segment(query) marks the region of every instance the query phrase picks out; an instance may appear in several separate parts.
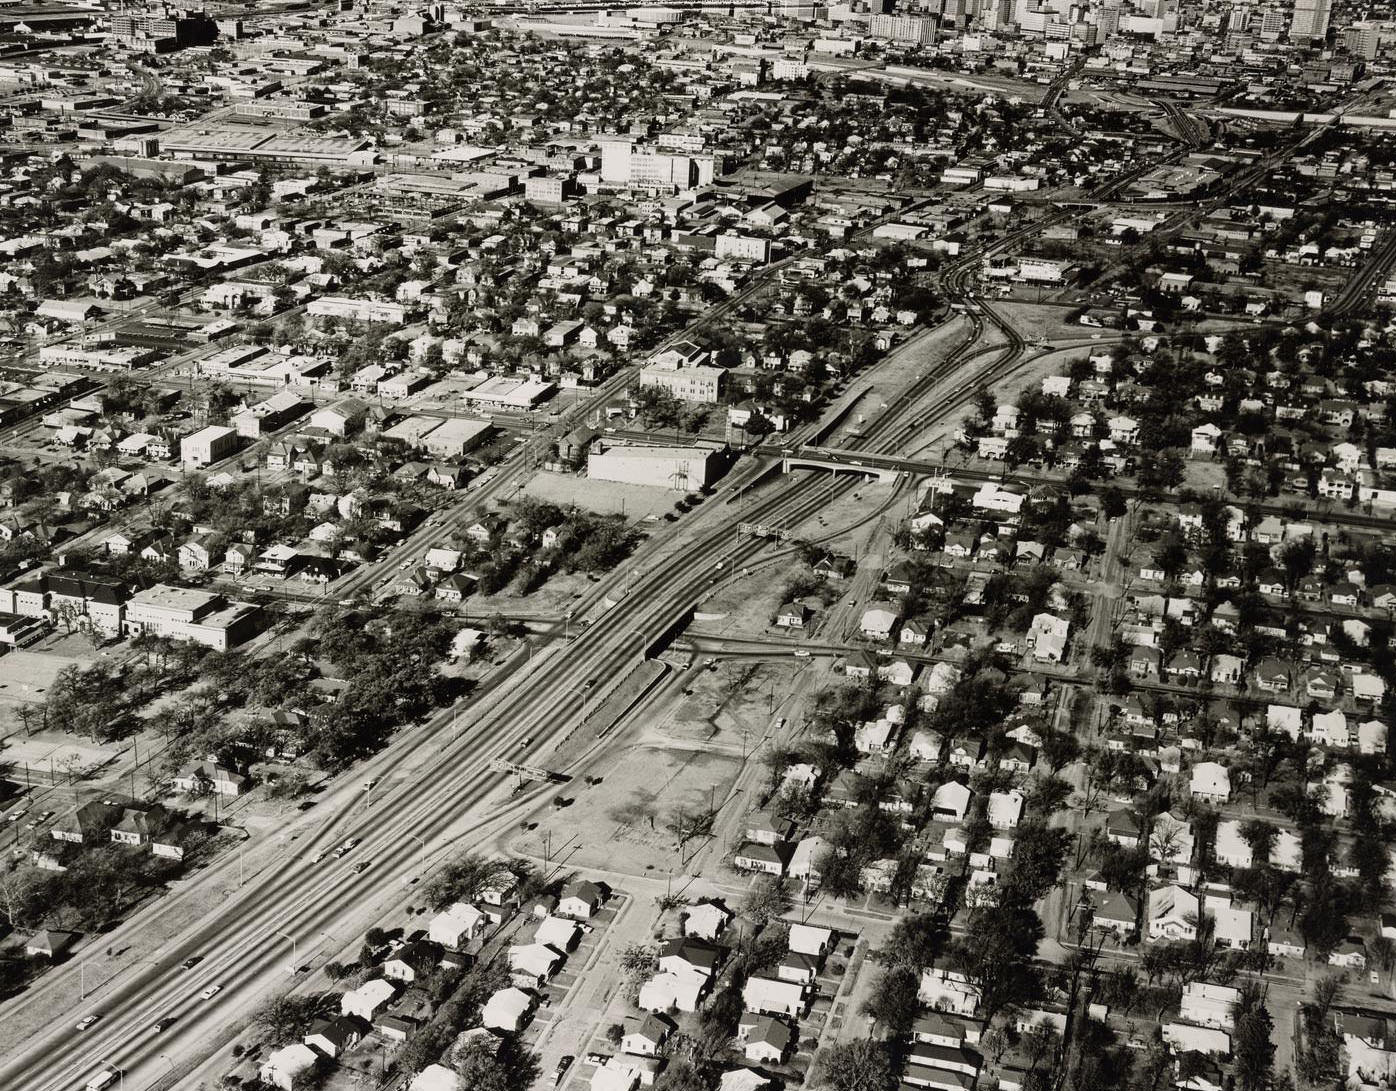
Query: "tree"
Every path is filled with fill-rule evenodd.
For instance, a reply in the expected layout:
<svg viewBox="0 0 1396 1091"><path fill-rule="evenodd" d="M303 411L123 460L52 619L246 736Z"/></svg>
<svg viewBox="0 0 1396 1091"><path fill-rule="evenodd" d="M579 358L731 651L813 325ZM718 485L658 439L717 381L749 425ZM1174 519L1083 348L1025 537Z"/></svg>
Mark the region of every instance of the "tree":
<svg viewBox="0 0 1396 1091"><path fill-rule="evenodd" d="M308 1030L313 1021L329 1010L324 994L304 997L283 993L270 997L257 1008L252 1017L252 1024L265 1032L274 1044L279 1045L293 1038L300 1039Z"/></svg>
<svg viewBox="0 0 1396 1091"><path fill-rule="evenodd" d="M458 901L470 902L475 900L488 885L508 875L508 869L502 862L489 860L474 853L466 853L450 862L433 876L423 891L423 896L432 909L441 910Z"/></svg>
<svg viewBox="0 0 1396 1091"><path fill-rule="evenodd" d="M1273 1020L1261 999L1260 990L1254 982L1248 982L1243 988L1236 1009L1233 1045L1237 1082L1242 1091L1258 1091L1269 1086L1275 1047L1272 1040Z"/></svg>
<svg viewBox="0 0 1396 1091"><path fill-rule="evenodd" d="M1123 491L1117 486L1107 486L1100 491L1101 510L1105 517L1112 520L1126 514L1127 509Z"/></svg>
<svg viewBox="0 0 1396 1091"><path fill-rule="evenodd" d="M939 954L945 941L945 929L936 916L930 913L913 913L899 918L889 933L886 942L870 956L889 970L904 969L918 974L924 969L932 965Z"/></svg>
<svg viewBox="0 0 1396 1091"><path fill-rule="evenodd" d="M758 927L762 927L785 911L789 905L789 898L779 878L762 875L752 886L743 901L742 913Z"/></svg>
<svg viewBox="0 0 1396 1091"><path fill-rule="evenodd" d="M893 1091L897 1084L890 1054L885 1043L866 1040L857 1040L837 1045L827 1051L821 1064L818 1085L831 1091Z"/></svg>
<svg viewBox="0 0 1396 1091"><path fill-rule="evenodd" d="M951 947L951 963L979 990L986 1022L1004 1007L1031 997L1037 983L1030 961L1043 934L1042 922L1032 910L1027 908L987 907L975 910L970 919L966 935Z"/></svg>
<svg viewBox="0 0 1396 1091"><path fill-rule="evenodd" d="M886 1030L890 1037L901 1038L909 1032L918 1012L919 973L902 967L897 967L883 972L873 993L864 1005L864 1011Z"/></svg>

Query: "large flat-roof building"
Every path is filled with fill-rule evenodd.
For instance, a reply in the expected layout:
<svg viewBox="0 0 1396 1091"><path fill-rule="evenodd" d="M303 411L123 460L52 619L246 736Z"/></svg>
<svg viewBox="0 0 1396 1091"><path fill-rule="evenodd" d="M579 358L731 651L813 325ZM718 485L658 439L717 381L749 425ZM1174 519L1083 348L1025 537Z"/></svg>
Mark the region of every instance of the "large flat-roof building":
<svg viewBox="0 0 1396 1091"><path fill-rule="evenodd" d="M224 652L252 636L256 631L259 608L252 604L227 600L218 593L160 584L131 597L126 605L124 631L129 637L145 633L196 642Z"/></svg>
<svg viewBox="0 0 1396 1091"><path fill-rule="evenodd" d="M235 453L238 442L238 433L236 429L224 426L210 425L181 439L180 444L181 463L187 467L198 467L207 466Z"/></svg>
<svg viewBox="0 0 1396 1091"><path fill-rule="evenodd" d="M690 491L701 489L716 479L720 465L718 451L695 447L666 447L616 446L591 453L588 458L588 477L593 479Z"/></svg>

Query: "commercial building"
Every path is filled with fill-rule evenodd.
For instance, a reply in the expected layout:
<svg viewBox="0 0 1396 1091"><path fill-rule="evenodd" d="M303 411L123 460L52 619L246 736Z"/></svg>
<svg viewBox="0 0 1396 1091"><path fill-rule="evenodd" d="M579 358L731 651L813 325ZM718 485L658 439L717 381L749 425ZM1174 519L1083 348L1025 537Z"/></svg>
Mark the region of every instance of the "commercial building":
<svg viewBox="0 0 1396 1091"><path fill-rule="evenodd" d="M1289 40L1294 44L1305 45L1325 39L1327 34L1331 11L1331 0L1294 0L1293 13L1289 31Z"/></svg>
<svg viewBox="0 0 1396 1091"><path fill-rule="evenodd" d="M935 23L929 16L874 14L869 18L868 31L871 37L890 41L898 44L916 46L934 44L936 35Z"/></svg>
<svg viewBox="0 0 1396 1091"><path fill-rule="evenodd" d="M515 409L530 409L550 397L557 390L554 383L541 380L525 380L496 376L461 394L464 401L482 405Z"/></svg>
<svg viewBox="0 0 1396 1091"><path fill-rule="evenodd" d="M296 392L284 389L234 415L231 420L239 436L255 439L278 430L304 413L307 405Z"/></svg>
<svg viewBox="0 0 1396 1091"><path fill-rule="evenodd" d="M405 323L407 310L405 306L394 301L349 298L341 296L327 296L310 302L305 312L312 317L329 317L369 323L388 323L399 326Z"/></svg>
<svg viewBox="0 0 1396 1091"><path fill-rule="evenodd" d="M491 422L465 418L449 418L433 429L422 438L422 446L434 457L440 459L457 459L480 445L495 430Z"/></svg>
<svg viewBox="0 0 1396 1091"><path fill-rule="evenodd" d="M667 153L626 141L617 140L604 143L602 149L601 178L604 183L635 188L673 191L690 189L711 184L716 174L716 161L714 157Z"/></svg>
<svg viewBox="0 0 1396 1091"><path fill-rule="evenodd" d="M87 370L110 371L128 371L160 359L160 354L157 350L129 345L98 345L90 346L68 343L59 343L41 347L39 361L43 367L74 367Z"/></svg>
<svg viewBox="0 0 1396 1091"><path fill-rule="evenodd" d="M713 483L720 469L719 452L695 447L661 447L617 446L591 452L588 458L587 473L591 479L668 488L683 491L695 491Z"/></svg>
<svg viewBox="0 0 1396 1091"><path fill-rule="evenodd" d="M720 401L726 373L723 369L704 365L674 367L664 363L654 363L642 368L640 378L642 388L661 388L682 400L715 405Z"/></svg>
<svg viewBox="0 0 1396 1091"><path fill-rule="evenodd" d="M180 439L180 455L182 464L187 467L207 466L231 455L236 451L238 443L238 431L230 427L211 425Z"/></svg>
<svg viewBox="0 0 1396 1091"><path fill-rule="evenodd" d="M134 595L126 604L123 630L128 637L146 633L199 643L224 652L255 634L260 610L255 605L227 600L215 593L160 584Z"/></svg>

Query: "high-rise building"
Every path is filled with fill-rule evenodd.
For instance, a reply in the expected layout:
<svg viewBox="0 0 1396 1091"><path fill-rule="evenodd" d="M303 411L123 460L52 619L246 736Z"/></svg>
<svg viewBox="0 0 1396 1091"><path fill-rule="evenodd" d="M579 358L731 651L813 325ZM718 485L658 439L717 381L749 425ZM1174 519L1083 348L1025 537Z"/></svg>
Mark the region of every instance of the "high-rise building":
<svg viewBox="0 0 1396 1091"><path fill-rule="evenodd" d="M1306 45L1314 41L1324 39L1327 33L1331 10L1331 0L1294 0L1293 15L1288 36L1291 42Z"/></svg>
<svg viewBox="0 0 1396 1091"><path fill-rule="evenodd" d="M1344 29L1344 43L1349 53L1364 60L1374 60L1379 54L1383 24L1369 20L1356 22Z"/></svg>
<svg viewBox="0 0 1396 1091"><path fill-rule="evenodd" d="M935 23L931 18L911 15L879 15L870 17L868 29L870 37L888 40L894 43L904 45L932 45L935 41L936 32Z"/></svg>

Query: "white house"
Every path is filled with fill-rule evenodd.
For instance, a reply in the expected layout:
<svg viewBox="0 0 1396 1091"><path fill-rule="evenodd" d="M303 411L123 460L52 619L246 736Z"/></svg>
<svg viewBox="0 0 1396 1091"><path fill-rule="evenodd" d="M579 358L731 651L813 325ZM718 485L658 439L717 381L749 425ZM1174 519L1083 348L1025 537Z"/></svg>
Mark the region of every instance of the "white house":
<svg viewBox="0 0 1396 1091"><path fill-rule="evenodd" d="M302 1043L294 1043L273 1051L259 1068L259 1075L262 1081L285 1091L291 1091L307 1079L319 1060L319 1053Z"/></svg>
<svg viewBox="0 0 1396 1091"><path fill-rule="evenodd" d="M536 1000L534 994L518 988L510 987L498 991L491 996L484 1006L481 1017L482 1025L488 1029L515 1034L527 1024Z"/></svg>
<svg viewBox="0 0 1396 1091"><path fill-rule="evenodd" d="M1229 986L1205 982L1190 982L1183 990L1179 1013L1181 1019L1197 1024L1230 1031L1234 1028L1233 1010L1240 998L1240 989Z"/></svg>
<svg viewBox="0 0 1396 1091"><path fill-rule="evenodd" d="M971 983L966 976L958 971L934 967L923 970L919 984L918 995L921 1002L936 1011L946 1011L969 1016L975 1015L978 1010L981 997L978 988Z"/></svg>
<svg viewBox="0 0 1396 1091"><path fill-rule="evenodd" d="M1016 827L1020 821L1024 805L1024 796L1018 789L1012 789L1005 792L991 792L988 802L988 819L991 826L996 829L1011 829Z"/></svg>
<svg viewBox="0 0 1396 1091"><path fill-rule="evenodd" d="M1196 920L1200 908L1198 898L1178 885L1169 885L1149 891L1147 907L1148 931L1150 940L1190 940L1196 937Z"/></svg>
<svg viewBox="0 0 1396 1091"><path fill-rule="evenodd" d="M428 939L448 948L457 949L479 937L488 926L488 918L481 910L467 903L458 902L433 918L428 927Z"/></svg>
<svg viewBox="0 0 1396 1091"><path fill-rule="evenodd" d="M806 989L798 983L760 976L751 976L747 981L743 990L743 1001L748 1010L759 1014L776 1015L798 1018L803 1014L806 1006Z"/></svg>
<svg viewBox="0 0 1396 1091"><path fill-rule="evenodd" d="M377 978L365 982L353 991L342 995L341 1000L341 1014L356 1016L371 1023L379 1011L395 996L396 988L392 983L383 978Z"/></svg>
<svg viewBox="0 0 1396 1091"><path fill-rule="evenodd" d="M1229 801L1231 790L1229 771L1220 763L1208 761L1199 763L1191 769L1190 788L1192 796L1215 804L1223 804Z"/></svg>

